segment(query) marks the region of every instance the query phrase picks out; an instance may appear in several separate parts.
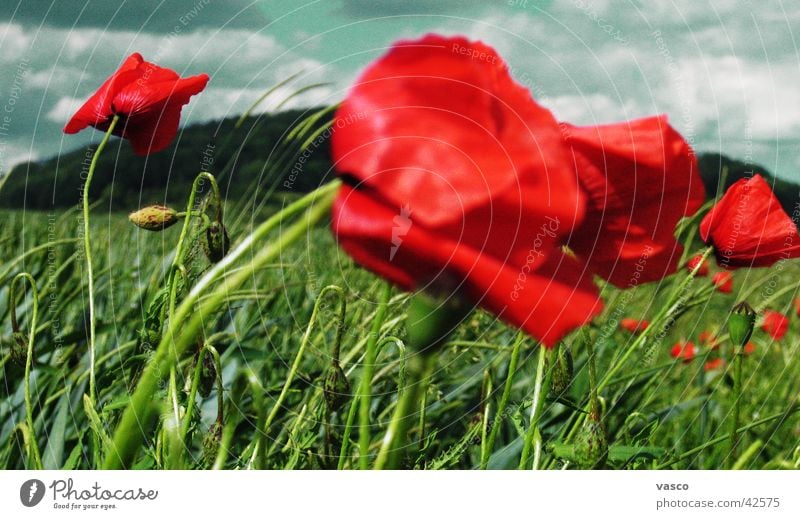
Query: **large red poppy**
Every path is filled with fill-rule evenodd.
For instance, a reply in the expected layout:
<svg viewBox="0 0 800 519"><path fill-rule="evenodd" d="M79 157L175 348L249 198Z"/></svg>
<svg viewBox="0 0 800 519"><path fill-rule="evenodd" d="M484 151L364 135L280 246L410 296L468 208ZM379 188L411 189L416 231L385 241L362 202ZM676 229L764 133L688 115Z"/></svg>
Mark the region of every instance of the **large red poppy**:
<svg viewBox="0 0 800 519"><path fill-rule="evenodd" d="M569 247L587 261L592 271L620 288L661 279L676 270L683 249L674 236L676 225L681 218L694 213L702 205L705 194L695 155L688 143L668 124L666 115L614 124L590 127L565 126L566 139L572 149L581 185L588 195L587 214L582 224L569 239Z"/></svg>
<svg viewBox="0 0 800 519"><path fill-rule="evenodd" d="M695 180L677 168L693 168L694 158L681 156L684 149L662 118L596 130L573 128L569 146L552 114L533 100L528 91L513 81L503 60L487 45L462 39L429 35L417 41L401 41L365 71L338 110L332 147L335 163L345 182L334 205L332 226L340 245L360 264L408 290L447 286L453 294L469 299L551 346L571 330L587 322L603 308L591 279L594 272L620 284L655 279L673 265L674 237L664 229L695 206L694 191L684 195L677 210L671 186ZM658 188L660 203L671 206L660 214L633 203L632 197L646 195L623 186L625 175L643 175L641 190ZM645 245L651 247L652 266L643 273L634 264L643 258ZM611 238L593 254L589 247L604 231ZM641 146L642 164L634 153L625 151L623 141ZM645 148L661 141L661 164ZM584 219L587 199L592 217L601 216L600 222Z"/></svg>
<svg viewBox="0 0 800 519"><path fill-rule="evenodd" d="M110 77L103 84L73 116L64 128L64 133L75 134L90 125L105 132L116 114L121 117L113 133L130 141L135 153L139 155L145 155L165 149L177 134L182 107L189 102L190 97L204 90L209 78L206 74L183 78L173 71L145 61L138 52L128 57L119 69Z"/></svg>
<svg viewBox="0 0 800 519"><path fill-rule="evenodd" d="M720 200L701 222L700 233L704 242L714 245L718 263L724 268L751 267L764 267L769 266L780 260L800 257L800 238L796 225L784 210L768 184L759 174L747 179L742 179L733 184Z"/></svg>

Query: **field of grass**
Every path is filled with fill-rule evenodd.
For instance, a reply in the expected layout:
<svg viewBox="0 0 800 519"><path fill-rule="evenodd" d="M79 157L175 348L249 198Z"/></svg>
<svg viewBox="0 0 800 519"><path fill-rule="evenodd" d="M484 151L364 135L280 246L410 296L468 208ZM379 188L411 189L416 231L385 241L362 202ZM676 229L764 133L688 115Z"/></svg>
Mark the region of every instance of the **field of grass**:
<svg viewBox="0 0 800 519"><path fill-rule="evenodd" d="M197 222L188 227L183 266L175 284L176 308L169 309L167 285L182 225L155 234L135 228L123 214L107 214L96 205L91 222L97 320L96 403L89 395L88 296L82 251L80 210L59 213L5 212L0 229L0 317L3 321L0 366L0 468L90 468L121 465L138 468L260 468L283 469L372 467L379 453L400 393L408 389L405 317L409 297L359 267L337 249L322 209L314 222L306 221L305 209L280 212L287 201L276 199L255 211L247 202L227 203L225 220L235 250L215 271L203 252ZM430 386L420 398L422 414L414 415L400 466L430 469L603 467L610 468L800 468L800 426L797 397L800 384L800 321L791 305L797 291L800 266L788 262L766 269L736 271L733 295L713 291L709 278L688 279L684 270L659 283L624 291L602 286L606 309L590 328L573 333L559 348L571 352L573 375L565 379L564 369L552 376L557 354L543 355L534 341L477 309L438 352ZM734 359L725 324L731 306L744 298L758 310L772 308L791 316L790 331L778 342L756 327L754 352L741 358L741 391L734 388ZM588 343L595 347L602 427L587 433ZM653 320L667 300L677 293L681 303L644 335L632 335L617 326L622 316ZM669 355L673 344L686 339L699 347L691 362L676 361ZM731 427L736 394L740 394L737 445L732 445ZM242 241L271 216L274 224L248 245ZM703 330L717 335L720 347L714 350L697 340ZM140 401L130 395L152 380L153 393ZM608 456L594 457L590 447L607 439ZM124 410L151 413L126 423ZM720 357L725 365L706 371L706 361ZM36 284L36 302L27 280ZM130 454L116 459L119 448ZM694 243L686 253L702 249Z"/></svg>

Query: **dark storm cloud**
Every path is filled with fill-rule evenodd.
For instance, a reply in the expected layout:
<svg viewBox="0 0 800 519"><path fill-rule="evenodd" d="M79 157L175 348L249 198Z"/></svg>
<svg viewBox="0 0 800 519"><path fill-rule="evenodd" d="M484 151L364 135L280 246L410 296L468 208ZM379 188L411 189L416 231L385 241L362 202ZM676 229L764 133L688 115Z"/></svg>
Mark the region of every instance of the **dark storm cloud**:
<svg viewBox="0 0 800 519"><path fill-rule="evenodd" d="M191 17L194 26L205 27L249 28L261 29L269 22L254 0L126 0L122 1L100 0L3 0L14 7L5 11L0 19L31 25L45 25L68 28L72 27L81 28L91 27L107 29L164 33L171 31L182 18Z"/></svg>

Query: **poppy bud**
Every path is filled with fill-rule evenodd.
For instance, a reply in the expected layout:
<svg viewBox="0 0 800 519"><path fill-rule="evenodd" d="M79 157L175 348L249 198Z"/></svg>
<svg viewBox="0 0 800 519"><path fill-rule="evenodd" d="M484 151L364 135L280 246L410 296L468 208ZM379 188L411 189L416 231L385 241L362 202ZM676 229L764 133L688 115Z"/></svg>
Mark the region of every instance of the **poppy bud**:
<svg viewBox="0 0 800 519"><path fill-rule="evenodd" d="M214 387L216 380L216 369L213 358L208 354L203 356L202 365L200 371L199 378L198 391L201 396L205 398L208 397Z"/></svg>
<svg viewBox="0 0 800 519"><path fill-rule="evenodd" d="M150 231L161 231L177 223L179 219L178 213L174 209L161 205L151 205L129 214L129 220L138 227Z"/></svg>
<svg viewBox="0 0 800 519"><path fill-rule="evenodd" d="M20 366L25 366L27 357L27 340L22 332L13 332L11 341L10 356L12 361Z"/></svg>
<svg viewBox="0 0 800 519"><path fill-rule="evenodd" d="M346 375L338 362L333 361L328 369L325 376L323 392L327 407L330 412L339 411L350 398L350 393L351 387Z"/></svg>
<svg viewBox="0 0 800 519"><path fill-rule="evenodd" d="M203 460L206 467L211 465L215 462L216 455L221 443L222 431L222 424L216 420L211 426L203 439L202 445L203 449Z"/></svg>
<svg viewBox="0 0 800 519"><path fill-rule="evenodd" d="M558 396L564 393L568 388L571 383L573 376L573 358L570 349L562 346L556 350L553 360L553 368L551 379L551 389L553 394Z"/></svg>
<svg viewBox="0 0 800 519"><path fill-rule="evenodd" d="M206 231L206 238L203 242L203 247L206 257L213 263L217 263L226 255L230 248L230 238L223 224L219 221L215 221L210 224Z"/></svg>
<svg viewBox="0 0 800 519"><path fill-rule="evenodd" d="M733 307L733 310L728 319L728 329L730 337L733 343L737 348L745 345L750 338L755 324L756 312L747 302L743 301Z"/></svg>
<svg viewBox="0 0 800 519"><path fill-rule="evenodd" d="M415 350L419 352L430 352L442 346L449 335L470 311L471 307L456 296L451 295L445 299L440 299L423 292L417 292L412 296L407 313L407 322L408 344Z"/></svg>
<svg viewBox="0 0 800 519"><path fill-rule="evenodd" d="M590 418L585 423L576 440L575 449L575 461L582 469L600 468L605 464L608 454L608 445L605 430L602 423L598 420Z"/></svg>

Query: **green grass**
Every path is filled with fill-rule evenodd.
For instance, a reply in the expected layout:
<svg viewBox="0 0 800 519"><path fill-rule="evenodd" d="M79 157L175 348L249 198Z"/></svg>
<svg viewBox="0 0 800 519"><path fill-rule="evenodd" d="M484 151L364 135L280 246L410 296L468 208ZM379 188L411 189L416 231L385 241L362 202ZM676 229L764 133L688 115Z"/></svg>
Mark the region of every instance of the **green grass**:
<svg viewBox="0 0 800 519"><path fill-rule="evenodd" d="M265 235L202 292L183 322L169 323L188 346L178 359L171 393L169 372L161 373L152 402L156 420L139 432L145 441L127 465L138 468L355 468L373 465L407 375L404 320L409 296L393 289L382 322L374 324L384 283L359 267L337 249L324 218L256 268L251 260L303 218L301 211ZM627 292L603 286L606 310L588 332L596 347L602 418L610 448L604 466L611 468L799 468L800 455L797 389L800 385L800 322L792 308L800 267L788 263L769 269L736 272L733 296L709 291L707 278L689 281L689 291L701 293L660 339L638 341L612 324L622 316L652 318L685 273ZM96 468L114 455L120 421L155 347L155 340L144 340L141 331L158 314L180 230L178 226L160 233L140 232L122 214L105 214L95 206L91 225L97 308L97 406L84 405L88 387L88 294L79 238L82 222L75 210L56 214L5 212L0 235L0 316L3 324L0 379L0 468L34 468L38 449L44 468ZM426 395L424 420L414 418L401 466L436 469L480 467L482 458L488 468L517 468L527 433L539 354L533 339L521 338L513 379L507 373L518 333L482 311L475 311L437 355L435 369ZM696 340L703 329L724 334L726 313L743 294L754 307L767 305L793 316L787 337L777 342L756 329L756 353L744 358L740 445L733 451L728 434L733 403L732 346L724 340L718 353L728 361L725 370L704 373L702 356L689 364L673 362L668 350L678 339ZM589 394L586 343L580 332L566 339L574 358L574 377L563 395L546 395L536 433L543 441L539 468L578 467L575 457ZM8 294L13 277L22 272L30 273L38 288L38 320L32 345L30 384L32 429L26 422L25 361L33 297L24 282L17 282L16 312L23 341L13 336ZM226 219L235 246L284 204L277 199L256 211L244 204L228 203ZM346 301L340 340L340 363L351 390L330 409L323 390L342 315L339 297ZM177 308L211 266L190 229L185 281L178 283ZM368 407L356 398L365 371L371 373ZM365 355L374 325L375 365L367 369ZM200 315L198 333L184 334L195 316ZM226 282L238 275L241 283L234 287ZM218 351L221 370L215 370L214 356Z"/></svg>

